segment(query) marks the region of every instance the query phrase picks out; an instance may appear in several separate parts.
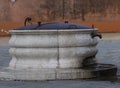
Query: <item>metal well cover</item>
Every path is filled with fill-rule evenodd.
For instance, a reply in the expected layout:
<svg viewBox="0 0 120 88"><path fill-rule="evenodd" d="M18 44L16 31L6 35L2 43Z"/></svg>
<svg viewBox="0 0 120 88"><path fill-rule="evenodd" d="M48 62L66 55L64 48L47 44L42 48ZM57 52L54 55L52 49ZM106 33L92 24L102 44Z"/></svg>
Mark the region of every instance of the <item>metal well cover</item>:
<svg viewBox="0 0 120 88"><path fill-rule="evenodd" d="M46 29L51 30L58 30L63 29L61 30L70 29L90 29L92 28L87 26L76 24L62 23L47 23L45 24L33 24L21 27L16 29L17 30L48 30Z"/></svg>

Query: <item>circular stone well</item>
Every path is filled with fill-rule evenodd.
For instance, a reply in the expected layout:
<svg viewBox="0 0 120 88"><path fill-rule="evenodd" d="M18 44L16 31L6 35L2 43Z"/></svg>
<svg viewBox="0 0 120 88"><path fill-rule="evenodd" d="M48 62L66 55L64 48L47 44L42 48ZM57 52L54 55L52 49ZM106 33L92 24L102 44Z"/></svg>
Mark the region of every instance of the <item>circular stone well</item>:
<svg viewBox="0 0 120 88"><path fill-rule="evenodd" d="M65 79L69 79L90 78L95 77L99 74L95 75L94 72L96 72L96 70L92 70L86 69L87 66L91 66L96 64L96 62L95 55L96 55L98 50L97 50L96 46L98 42L96 37L101 37L101 36L97 34L97 29L95 29L84 26L74 24L70 24L66 23L65 24L61 23L53 23L49 24L39 24L27 26L22 27L18 29L10 31L11 37L10 41L9 42L10 46L10 50L9 51L12 57L8 68L4 69L2 74L6 74L2 76L4 78L20 80L48 80ZM0 77L1 79L1 74Z"/></svg>
<svg viewBox="0 0 120 88"><path fill-rule="evenodd" d="M85 29L87 30L82 29L78 30L74 29L70 30L13 30L9 32L13 35L12 36L9 42L9 43L11 47L10 50L10 54L12 55L12 59L10 63L10 68L13 69L37 69L50 68L54 69L65 68L63 69L70 68L79 68L83 66L82 64L84 59L91 57L93 57L96 55L97 51L96 47L95 47L97 43L97 39L91 37L91 32L94 31L92 30L97 31L93 29ZM93 59L95 58L90 58Z"/></svg>

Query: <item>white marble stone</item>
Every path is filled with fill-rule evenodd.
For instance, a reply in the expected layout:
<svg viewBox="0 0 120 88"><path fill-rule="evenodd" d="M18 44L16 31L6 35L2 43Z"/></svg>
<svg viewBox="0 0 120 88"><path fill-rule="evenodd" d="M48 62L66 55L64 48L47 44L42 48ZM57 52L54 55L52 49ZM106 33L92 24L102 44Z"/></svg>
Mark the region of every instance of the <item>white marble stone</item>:
<svg viewBox="0 0 120 88"><path fill-rule="evenodd" d="M32 69L51 68L77 68L82 67L82 63L84 59L88 57L95 56L97 52L97 49L94 47L96 46L98 42L96 38L91 38L91 33L94 31L98 31L95 29L75 29L69 30L69 29L67 30L14 30L10 31L11 35L11 39L10 39L9 43L11 47L9 51L12 56L12 59L9 65L9 68L14 69L27 69L31 68Z"/></svg>

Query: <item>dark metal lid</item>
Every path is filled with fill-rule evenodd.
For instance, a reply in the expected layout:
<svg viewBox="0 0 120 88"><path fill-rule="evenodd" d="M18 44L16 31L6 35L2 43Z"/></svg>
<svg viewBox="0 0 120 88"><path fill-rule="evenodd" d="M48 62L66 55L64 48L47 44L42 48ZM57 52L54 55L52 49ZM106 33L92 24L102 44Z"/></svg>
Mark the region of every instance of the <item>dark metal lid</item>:
<svg viewBox="0 0 120 88"><path fill-rule="evenodd" d="M57 29L55 30L59 29L57 30L62 29L62 30L65 29L92 29L90 27L76 24L60 23L49 23L45 24L34 24L26 26L21 27L16 29L17 30L43 30L48 29L52 30Z"/></svg>
<svg viewBox="0 0 120 88"><path fill-rule="evenodd" d="M31 17L27 17L24 22L24 24L25 26L15 29L18 30L46 30L44 29L48 30L48 29L52 30L56 30L63 29L61 30L68 29L92 29L90 27L77 24L69 24L68 21L66 21L63 23L51 23L41 24L41 22L38 22L38 24L32 24L32 18ZM27 23L31 24L26 26Z"/></svg>

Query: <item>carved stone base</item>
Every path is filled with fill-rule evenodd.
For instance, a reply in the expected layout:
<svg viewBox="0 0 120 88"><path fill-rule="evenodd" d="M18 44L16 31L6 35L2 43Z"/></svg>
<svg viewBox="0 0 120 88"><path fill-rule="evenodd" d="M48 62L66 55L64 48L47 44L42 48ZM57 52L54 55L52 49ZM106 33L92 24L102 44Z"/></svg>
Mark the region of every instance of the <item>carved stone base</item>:
<svg viewBox="0 0 120 88"><path fill-rule="evenodd" d="M12 70L8 68L1 68L0 75L0 79L3 80L54 80L69 79L78 79L91 78L96 76L92 73L94 72L90 70L76 69L41 69L37 70L33 69L34 70L28 69L22 69L16 70Z"/></svg>
<svg viewBox="0 0 120 88"><path fill-rule="evenodd" d="M27 80L31 81L32 79L32 81L39 80L59 80L68 79L66 80L73 79L86 79L96 77L102 77L106 78L106 77L110 78L108 77L112 77L116 76L117 70L116 66L109 64L99 64L93 67L80 68L76 69L70 69L68 68L64 69L66 68L60 69L38 69L40 70L36 69L21 69L13 70L9 68L0 68L0 80Z"/></svg>

